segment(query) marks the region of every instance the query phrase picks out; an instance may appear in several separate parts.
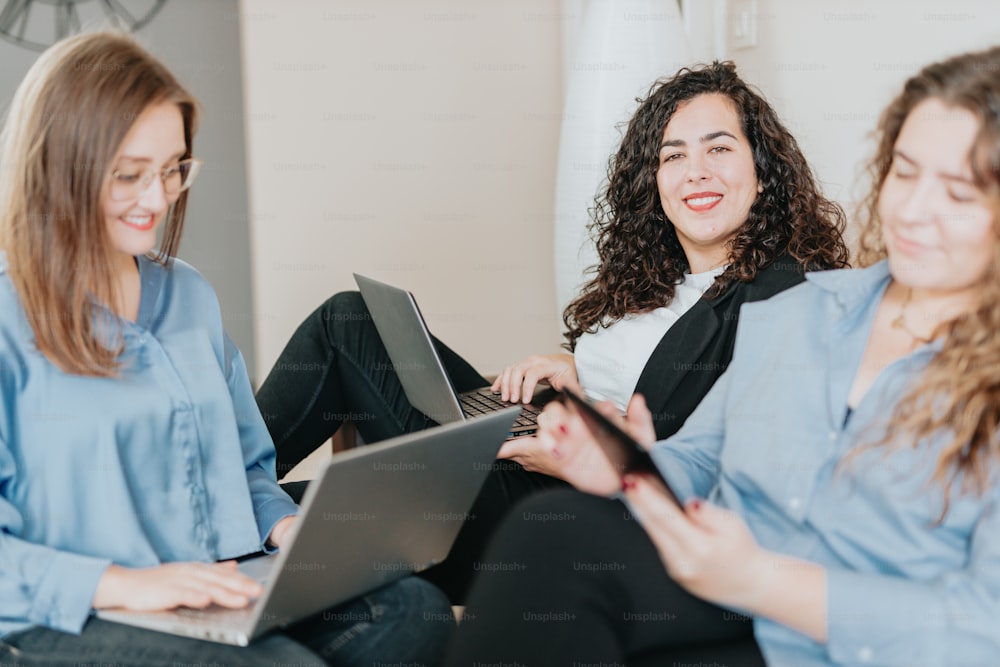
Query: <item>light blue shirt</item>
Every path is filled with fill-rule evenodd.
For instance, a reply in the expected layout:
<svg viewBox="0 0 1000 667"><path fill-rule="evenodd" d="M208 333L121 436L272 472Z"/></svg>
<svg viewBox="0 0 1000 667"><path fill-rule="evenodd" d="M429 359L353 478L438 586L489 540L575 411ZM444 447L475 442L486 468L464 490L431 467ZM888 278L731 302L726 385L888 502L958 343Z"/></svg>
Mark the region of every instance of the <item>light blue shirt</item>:
<svg viewBox="0 0 1000 667"><path fill-rule="evenodd" d="M123 322L125 349L119 378L85 377L63 373L34 348L32 330L6 272L6 258L0 253L0 581L0 635L37 625L78 633L88 617L97 582L110 563L136 568L174 561L213 561L258 551L278 519L297 512L297 507L275 482L275 449L256 405L241 354L224 333L218 303L212 287L190 266L176 259L168 269L143 257L138 259L142 290L137 323Z"/></svg>
<svg viewBox="0 0 1000 667"><path fill-rule="evenodd" d="M879 440L894 406L942 345L938 340L885 367L846 422L848 393L862 357L878 306L890 278L885 262L869 268L808 274L807 281L766 301L743 305L732 364L676 436L656 445L654 456L679 493L708 498L742 515L762 547L819 564L827 569L828 642L825 646L767 619L755 619L755 632L769 665L884 665L915 666L1000 664L1000 484L993 484L984 498L951 492L949 514L938 524L944 492L931 479L939 450L951 438L945 433L915 447L907 446L887 457L883 448L865 451L845 466L837 464L865 436Z"/></svg>

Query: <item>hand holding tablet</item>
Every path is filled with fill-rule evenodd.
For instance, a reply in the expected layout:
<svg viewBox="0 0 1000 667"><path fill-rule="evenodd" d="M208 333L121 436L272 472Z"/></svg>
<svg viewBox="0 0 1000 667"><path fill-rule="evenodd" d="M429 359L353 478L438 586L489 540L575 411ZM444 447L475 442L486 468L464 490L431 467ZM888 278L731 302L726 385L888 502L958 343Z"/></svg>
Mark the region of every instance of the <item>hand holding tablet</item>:
<svg viewBox="0 0 1000 667"><path fill-rule="evenodd" d="M662 485L666 494L679 506L684 506L659 470L647 449L607 416L601 413L589 399L570 389L564 388L561 392L565 402L571 403L575 406L613 467L621 475L634 472L646 472L652 474Z"/></svg>

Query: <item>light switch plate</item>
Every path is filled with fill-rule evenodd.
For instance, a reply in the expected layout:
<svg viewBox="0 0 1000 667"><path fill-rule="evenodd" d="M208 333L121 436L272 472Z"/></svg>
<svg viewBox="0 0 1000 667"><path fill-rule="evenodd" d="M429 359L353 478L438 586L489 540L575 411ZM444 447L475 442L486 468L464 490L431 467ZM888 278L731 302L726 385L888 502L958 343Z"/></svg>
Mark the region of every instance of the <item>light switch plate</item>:
<svg viewBox="0 0 1000 667"><path fill-rule="evenodd" d="M728 33L727 38L729 49L732 51L751 48L757 45L757 0L730 0L728 15Z"/></svg>

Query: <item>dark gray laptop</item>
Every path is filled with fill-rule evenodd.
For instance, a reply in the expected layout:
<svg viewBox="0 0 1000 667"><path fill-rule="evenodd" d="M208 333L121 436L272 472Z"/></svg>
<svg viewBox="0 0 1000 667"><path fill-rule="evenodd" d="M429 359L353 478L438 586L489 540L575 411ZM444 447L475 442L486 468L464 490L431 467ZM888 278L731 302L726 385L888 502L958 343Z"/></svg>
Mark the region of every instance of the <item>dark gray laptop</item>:
<svg viewBox="0 0 1000 667"><path fill-rule="evenodd" d="M517 414L516 407L481 418L437 427L337 454L325 463L317 478L307 488L294 529L285 548L278 554L250 558L239 565L241 570L264 584L264 594L247 608L235 610L215 606L204 610L183 608L160 612L98 611L99 618L169 633L242 646L268 631L298 621L409 574L426 569L445 558L478 493Z"/></svg>
<svg viewBox="0 0 1000 667"><path fill-rule="evenodd" d="M354 277L410 404L438 424L458 421L509 408L513 404L503 401L486 386L459 394L455 389L435 347L429 331L411 292L378 281L355 273ZM522 412L512 427L508 437L513 438L533 434L537 429L536 422L541 403L537 395L532 404L522 406Z"/></svg>

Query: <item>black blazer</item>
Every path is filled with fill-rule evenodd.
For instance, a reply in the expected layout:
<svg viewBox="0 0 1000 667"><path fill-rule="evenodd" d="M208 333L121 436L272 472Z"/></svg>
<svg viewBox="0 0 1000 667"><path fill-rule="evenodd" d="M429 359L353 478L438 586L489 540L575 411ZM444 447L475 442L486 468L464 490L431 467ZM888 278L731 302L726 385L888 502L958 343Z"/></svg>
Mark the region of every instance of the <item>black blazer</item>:
<svg viewBox="0 0 1000 667"><path fill-rule="evenodd" d="M676 432L725 370L732 357L740 307L744 303L766 299L805 280L803 269L789 256L781 256L769 266L759 271L755 280L749 283L735 282L720 296L711 300L703 298L675 322L660 341L647 362L636 385L635 392L643 394L652 413L658 439L666 438Z"/></svg>

